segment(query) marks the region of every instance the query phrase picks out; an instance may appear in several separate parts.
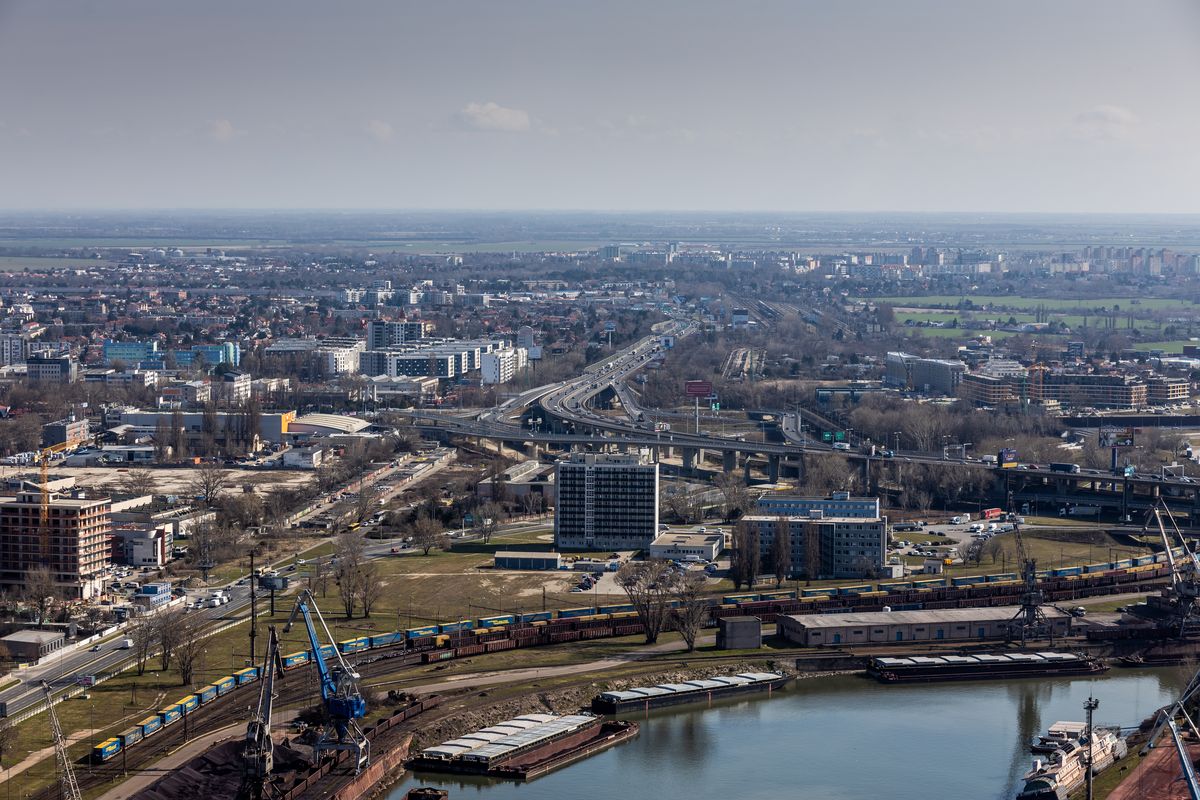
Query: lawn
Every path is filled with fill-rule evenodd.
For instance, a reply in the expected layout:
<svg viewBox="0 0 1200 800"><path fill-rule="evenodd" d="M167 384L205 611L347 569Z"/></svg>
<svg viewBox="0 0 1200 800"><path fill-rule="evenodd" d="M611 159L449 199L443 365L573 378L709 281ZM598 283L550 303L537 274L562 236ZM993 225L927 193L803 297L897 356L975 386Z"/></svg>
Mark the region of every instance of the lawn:
<svg viewBox="0 0 1200 800"><path fill-rule="evenodd" d="M1118 306L1122 313L1145 311L1177 310L1188 311L1195 310L1195 305L1189 301L1170 298L1131 299L1127 297L1072 299L1038 298L990 295L929 295L924 296L890 297L872 297L873 301L898 306L957 309L964 300L970 300L976 309L989 305L999 308L1033 311L1040 307L1050 311L1064 311L1096 313L1100 309L1111 310Z"/></svg>

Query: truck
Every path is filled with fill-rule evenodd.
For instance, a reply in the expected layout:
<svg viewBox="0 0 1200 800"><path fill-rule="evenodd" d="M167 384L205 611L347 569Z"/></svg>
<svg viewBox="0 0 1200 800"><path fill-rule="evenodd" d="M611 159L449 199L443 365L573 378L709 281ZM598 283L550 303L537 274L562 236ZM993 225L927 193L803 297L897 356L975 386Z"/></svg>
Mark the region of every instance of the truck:
<svg viewBox="0 0 1200 800"><path fill-rule="evenodd" d="M950 519L951 524L965 524L971 522L971 515L968 513L958 515L954 516Z"/></svg>
<svg viewBox="0 0 1200 800"><path fill-rule="evenodd" d="M991 454L980 457L980 462L986 465L992 466L996 466L998 462L998 459L996 455L989 455Z"/></svg>
<svg viewBox="0 0 1200 800"><path fill-rule="evenodd" d="M1080 473L1080 468L1079 464L1055 462L1049 464L1049 470L1053 472L1059 472L1071 474L1076 474Z"/></svg>
<svg viewBox="0 0 1200 800"><path fill-rule="evenodd" d="M1003 514L1002 509L993 507L983 510L980 515L980 519L985 520L990 520L1000 518Z"/></svg>
<svg viewBox="0 0 1200 800"><path fill-rule="evenodd" d="M134 645L133 639L126 637L118 640L114 649L125 650L132 649Z"/></svg>
<svg viewBox="0 0 1200 800"><path fill-rule="evenodd" d="M1101 510L1099 506L1074 505L1064 509L1060 509L1059 516L1092 517L1098 517Z"/></svg>

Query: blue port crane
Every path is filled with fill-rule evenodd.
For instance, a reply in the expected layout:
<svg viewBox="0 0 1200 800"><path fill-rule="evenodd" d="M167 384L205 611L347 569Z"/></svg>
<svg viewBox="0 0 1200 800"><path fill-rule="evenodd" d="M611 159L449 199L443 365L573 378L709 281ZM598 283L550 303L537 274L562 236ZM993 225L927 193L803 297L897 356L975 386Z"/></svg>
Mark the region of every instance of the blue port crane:
<svg viewBox="0 0 1200 800"><path fill-rule="evenodd" d="M358 687L359 674L349 666L334 641L310 591L306 589L299 595L283 632L289 632L298 616L303 616L307 630L314 663L318 674L326 721L318 732L314 748L314 761L319 762L326 751L351 751L355 757L357 771L369 765L369 742L358 723L366 714L366 703ZM331 646L332 656L337 663L331 667L327 664L314 622L314 615Z"/></svg>

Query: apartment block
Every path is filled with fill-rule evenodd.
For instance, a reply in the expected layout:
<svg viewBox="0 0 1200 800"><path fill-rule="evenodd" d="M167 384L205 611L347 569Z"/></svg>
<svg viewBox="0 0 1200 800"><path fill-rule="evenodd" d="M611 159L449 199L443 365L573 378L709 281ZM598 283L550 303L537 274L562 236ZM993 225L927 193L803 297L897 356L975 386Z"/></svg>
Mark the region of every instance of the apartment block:
<svg viewBox="0 0 1200 800"><path fill-rule="evenodd" d="M659 485L658 464L640 456L611 454L577 453L557 463L556 476L557 494L555 524L555 543L560 548L612 550L648 550L658 532L659 511L658 507Z"/></svg>

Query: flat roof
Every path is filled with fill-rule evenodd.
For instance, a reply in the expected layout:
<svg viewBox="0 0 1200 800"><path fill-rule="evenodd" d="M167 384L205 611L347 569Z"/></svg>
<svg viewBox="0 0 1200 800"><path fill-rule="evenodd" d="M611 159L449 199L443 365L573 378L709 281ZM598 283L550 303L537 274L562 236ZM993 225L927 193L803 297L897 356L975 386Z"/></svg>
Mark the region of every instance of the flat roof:
<svg viewBox="0 0 1200 800"><path fill-rule="evenodd" d="M787 617L807 629L843 627L858 625L864 626L883 625L940 623L962 623L974 621L1005 621L1013 619L1016 612L1016 607L993 607L989 608L974 608L927 610L805 615L791 615ZM1066 613L1048 606L1042 609L1046 617L1059 618L1070 617Z"/></svg>
<svg viewBox="0 0 1200 800"><path fill-rule="evenodd" d="M528 551L529 552L515 551L498 551L494 554L496 558L527 558L550 559L561 559L561 554L556 552Z"/></svg>
<svg viewBox="0 0 1200 800"><path fill-rule="evenodd" d="M653 539L652 546L674 545L679 546L703 546L717 541L724 542L724 534L719 532L711 533L691 533L666 531Z"/></svg>
<svg viewBox="0 0 1200 800"><path fill-rule="evenodd" d="M302 425L327 428L343 433L358 433L370 426L370 422L360 418L334 414L312 413L297 418L289 423L289 428L293 425Z"/></svg>
<svg viewBox="0 0 1200 800"><path fill-rule="evenodd" d="M0 641L4 641L24 643L42 644L52 642L64 638L64 633L56 631L28 630L20 630L12 633L3 637L0 637Z"/></svg>

